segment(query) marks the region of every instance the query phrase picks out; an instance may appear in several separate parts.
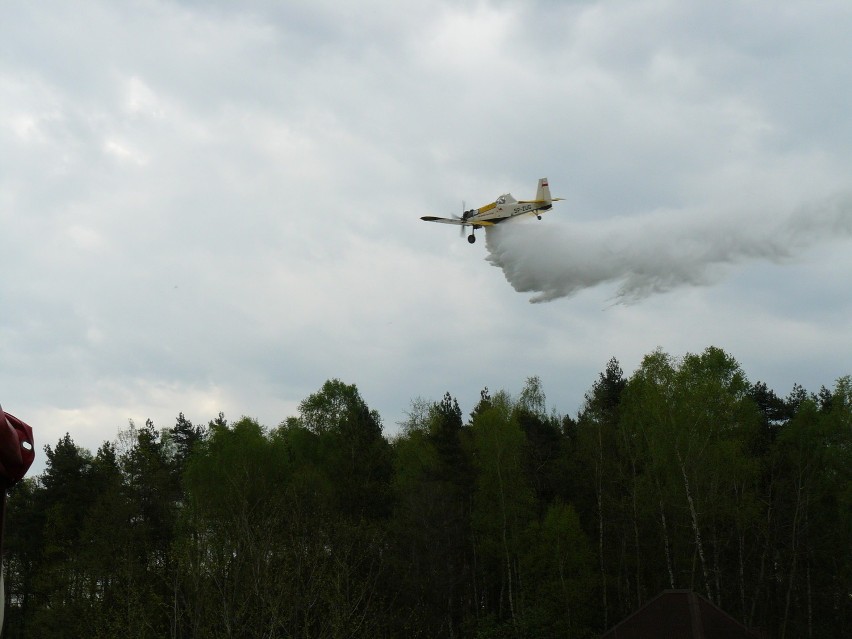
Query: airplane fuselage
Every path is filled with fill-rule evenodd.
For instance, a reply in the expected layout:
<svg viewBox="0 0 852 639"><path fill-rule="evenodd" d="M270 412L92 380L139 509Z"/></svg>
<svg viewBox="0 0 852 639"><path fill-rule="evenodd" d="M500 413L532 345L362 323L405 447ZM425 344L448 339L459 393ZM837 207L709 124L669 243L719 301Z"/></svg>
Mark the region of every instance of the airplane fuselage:
<svg viewBox="0 0 852 639"><path fill-rule="evenodd" d="M516 202L499 204L495 202L487 205L479 209L475 209L469 212L469 216L463 216L466 221L475 226L481 221L495 224L508 219L525 215L530 215L545 211L552 208L552 204L539 204L528 202Z"/></svg>

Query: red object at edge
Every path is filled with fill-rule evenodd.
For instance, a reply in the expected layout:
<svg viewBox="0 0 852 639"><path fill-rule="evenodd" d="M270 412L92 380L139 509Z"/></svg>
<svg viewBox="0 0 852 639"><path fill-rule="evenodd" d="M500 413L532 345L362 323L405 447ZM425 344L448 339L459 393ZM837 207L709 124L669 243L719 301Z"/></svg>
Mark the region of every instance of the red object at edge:
<svg viewBox="0 0 852 639"><path fill-rule="evenodd" d="M23 478L33 462L35 453L32 428L27 424L16 417L0 409L0 484L5 484L6 488L13 485Z"/></svg>

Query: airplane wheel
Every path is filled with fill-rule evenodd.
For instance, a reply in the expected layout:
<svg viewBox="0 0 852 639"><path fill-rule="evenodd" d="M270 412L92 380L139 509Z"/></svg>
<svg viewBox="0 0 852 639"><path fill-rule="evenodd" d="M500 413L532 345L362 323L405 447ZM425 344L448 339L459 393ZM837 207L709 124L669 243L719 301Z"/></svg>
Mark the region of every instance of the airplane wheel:
<svg viewBox="0 0 852 639"><path fill-rule="evenodd" d="M541 215L537 215L537 219L540 220L542 219Z"/></svg>
<svg viewBox="0 0 852 639"><path fill-rule="evenodd" d="M468 236L468 242L472 244L476 241L475 235L473 234L472 234Z"/></svg>

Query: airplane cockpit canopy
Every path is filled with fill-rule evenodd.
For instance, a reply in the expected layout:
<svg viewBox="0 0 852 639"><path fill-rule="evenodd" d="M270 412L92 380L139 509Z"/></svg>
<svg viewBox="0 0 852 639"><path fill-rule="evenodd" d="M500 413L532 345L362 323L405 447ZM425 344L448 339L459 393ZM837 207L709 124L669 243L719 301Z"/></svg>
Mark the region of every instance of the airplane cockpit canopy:
<svg viewBox="0 0 852 639"><path fill-rule="evenodd" d="M507 193L502 195L497 198L496 203L497 205L501 205L509 203L513 203L516 202L512 195Z"/></svg>

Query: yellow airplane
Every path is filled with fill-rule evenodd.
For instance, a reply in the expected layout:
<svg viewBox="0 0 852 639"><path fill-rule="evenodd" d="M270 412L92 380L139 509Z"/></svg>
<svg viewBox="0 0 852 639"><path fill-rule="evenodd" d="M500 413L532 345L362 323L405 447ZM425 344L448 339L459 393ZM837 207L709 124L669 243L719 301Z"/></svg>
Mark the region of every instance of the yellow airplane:
<svg viewBox="0 0 852 639"><path fill-rule="evenodd" d="M509 193L502 195L493 202L476 209L464 211L461 217L445 218L430 216L420 217L425 221L449 224L460 225L462 236L465 232L465 227L471 226L472 230L467 239L469 243L474 243L476 239L474 234L475 230L484 227L491 226L512 218L527 215L535 215L541 220L541 213L550 210L553 202L561 200L564 198L551 198L547 177L539 180L535 200L518 201Z"/></svg>

